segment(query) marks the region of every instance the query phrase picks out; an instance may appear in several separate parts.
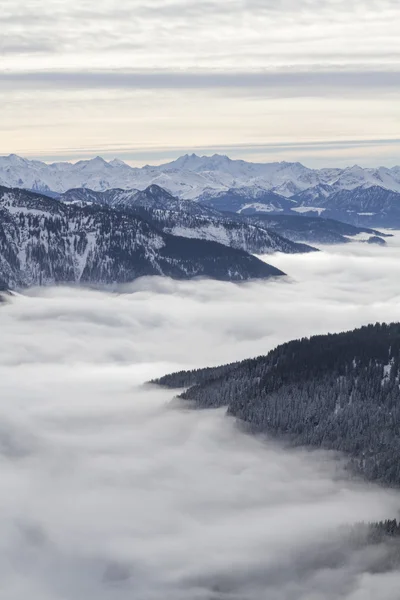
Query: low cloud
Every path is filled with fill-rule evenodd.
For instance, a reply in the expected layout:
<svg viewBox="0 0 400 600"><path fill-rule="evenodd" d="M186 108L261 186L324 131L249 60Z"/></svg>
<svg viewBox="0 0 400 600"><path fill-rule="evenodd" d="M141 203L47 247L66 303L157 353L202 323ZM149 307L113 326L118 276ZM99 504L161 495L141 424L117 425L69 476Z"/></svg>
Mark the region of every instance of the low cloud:
<svg viewBox="0 0 400 600"><path fill-rule="evenodd" d="M0 567L3 595L11 600L26 600L27 596L44 600L150 600L360 600L378 596L382 600L397 600L400 574L374 572L374 566L386 551L384 546L355 551L342 542L339 526L358 521L396 517L399 493L347 480L337 459L326 452L290 451L277 443L245 435L222 410L194 411L172 399L171 392L142 384L150 378L178 368L215 364L264 353L282 341L309 334L342 330L373 321L398 319L400 306L398 245L395 238L389 248L373 248L360 243L306 256L276 255L268 259L289 273L291 280L237 285L211 281L182 282L146 277L116 293L64 288L34 290L1 306L0 387L0 459L3 467L0 488Z"/></svg>
<svg viewBox="0 0 400 600"><path fill-rule="evenodd" d="M364 89L383 89L397 91L400 83L400 73L396 71L320 71L240 72L152 71L138 71L134 72L113 70L114 71L58 71L6 72L0 73L0 81L4 84L14 87L57 88L64 87L70 89L204 89L232 88L238 90L245 88L247 94L250 90L263 89L262 93L267 97L305 97L316 96L353 95Z"/></svg>

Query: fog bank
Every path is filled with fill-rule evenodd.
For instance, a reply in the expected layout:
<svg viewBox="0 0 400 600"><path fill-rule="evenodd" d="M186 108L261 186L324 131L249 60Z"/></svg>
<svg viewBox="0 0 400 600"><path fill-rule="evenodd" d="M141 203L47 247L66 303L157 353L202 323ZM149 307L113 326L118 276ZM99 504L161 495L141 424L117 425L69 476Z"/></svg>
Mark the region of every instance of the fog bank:
<svg viewBox="0 0 400 600"><path fill-rule="evenodd" d="M362 244L333 248L315 255L267 257L291 276L287 281L260 282L237 285L211 281L177 282L155 278L140 279L120 294L65 288L34 290L0 307L0 458L2 469L0 496L0 589L7 600L230 600L332 600L398 599L399 574L374 572L374 566L386 549L376 548L355 551L342 542L339 525L396 516L400 505L398 493L346 479L336 458L324 452L289 451L277 443L245 435L222 410L194 411L172 399L171 392L142 384L150 378L180 368L216 364L264 353L282 341L305 335L337 331L378 320L398 320L400 312L400 252L394 239L389 248L375 248Z"/></svg>

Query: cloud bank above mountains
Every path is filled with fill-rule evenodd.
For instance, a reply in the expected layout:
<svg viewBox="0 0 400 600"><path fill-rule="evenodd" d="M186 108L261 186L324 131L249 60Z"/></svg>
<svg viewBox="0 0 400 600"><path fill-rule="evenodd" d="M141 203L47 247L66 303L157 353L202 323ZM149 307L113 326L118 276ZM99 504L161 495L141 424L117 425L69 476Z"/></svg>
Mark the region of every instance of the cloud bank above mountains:
<svg viewBox="0 0 400 600"><path fill-rule="evenodd" d="M398 35L400 12L396 2L365 0L350 3L336 0L266 3L247 0L207 1L158 0L150 5L142 0L131 0L118 7L109 0L68 4L55 0L25 3L8 1L0 20L3 32L0 48L2 55L0 105L3 114L0 153L12 152L34 156L81 158L88 152L101 155L110 144L118 157L128 145L131 160L147 161L140 153L151 152L154 160L164 160L170 153L233 146L236 158L242 156L241 144L246 143L258 148L253 155L268 156L270 144L275 145L273 155L291 160L308 160L313 165L321 154L310 147L295 151L280 144L359 140L376 140L376 146L346 152L336 146L328 147L323 158L333 164L343 164L344 159L371 165L378 155L389 166L395 163L398 147L381 141L399 138L398 65L400 50Z"/></svg>
<svg viewBox="0 0 400 600"><path fill-rule="evenodd" d="M5 29L2 46L5 57L9 56L9 64L17 68L24 64L19 54L34 55L28 64L40 60L37 56L46 48L54 52L46 68L53 68L62 61L67 65L77 67L80 63L78 56L86 55L89 67L132 67L130 52L134 52L143 68L158 69L162 64L175 68L193 67L195 63L198 68L264 68L266 59L285 66L289 64L322 65L339 63L345 66L354 64L367 66L373 64L396 66L400 50L397 33L398 5L394 0L360 0L350 3L340 0L290 0L277 3L246 0L228 0L224 3L213 0L198 2L194 0L157 0L150 5L142 0L131 0L118 7L110 0L93 1L85 0L78 5L66 4L59 0L33 1L27 5L18 0L7 4L2 14L0 22Z"/></svg>
<svg viewBox="0 0 400 600"><path fill-rule="evenodd" d="M0 514L3 535L0 544L2 588L9 600L25 600L28 595L46 600L131 600L264 600L267 591L270 600L363 600L368 597L398 600L399 574L373 573L371 566L386 549L352 550L342 541L336 527L351 522L397 516L399 494L343 479L339 463L323 452L291 452L277 444L244 435L222 411L192 411L172 400L171 392L141 385L151 377L180 368L215 364L264 353L279 343L298 336L345 329L373 321L398 319L400 300L397 283L400 275L398 239L383 249L354 243L314 255L276 255L273 260L293 276L291 281L237 285L207 281L178 282L156 278L140 279L120 294L65 288L34 290L1 306L2 342L0 349L0 459L2 463ZM321 559L339 550L340 563L328 570Z"/></svg>

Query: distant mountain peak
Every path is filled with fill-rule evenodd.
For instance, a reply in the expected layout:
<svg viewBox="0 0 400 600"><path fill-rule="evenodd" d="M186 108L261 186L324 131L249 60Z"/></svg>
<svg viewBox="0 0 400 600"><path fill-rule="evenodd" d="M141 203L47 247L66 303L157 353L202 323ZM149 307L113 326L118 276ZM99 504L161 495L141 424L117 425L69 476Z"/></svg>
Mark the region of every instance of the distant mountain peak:
<svg viewBox="0 0 400 600"><path fill-rule="evenodd" d="M226 155L217 153L214 153L211 157L211 159L220 159L232 161L232 159Z"/></svg>
<svg viewBox="0 0 400 600"><path fill-rule="evenodd" d="M115 158L108 162L108 164L114 167L129 167L129 165L122 160L118 159L119 158Z"/></svg>
<svg viewBox="0 0 400 600"><path fill-rule="evenodd" d="M88 163L93 164L108 165L107 161L100 156L97 156L92 159L88 160Z"/></svg>
<svg viewBox="0 0 400 600"><path fill-rule="evenodd" d="M6 163L10 163L16 165L24 165L30 162L26 159L17 155L17 154L12 153L6 156L0 157L0 161L2 158Z"/></svg>
<svg viewBox="0 0 400 600"><path fill-rule="evenodd" d="M160 197L172 199L176 200L175 199L169 192L160 186L156 184L152 184L144 190L144 194L145 193L152 196L153 197Z"/></svg>
<svg viewBox="0 0 400 600"><path fill-rule="evenodd" d="M93 165L108 166L108 164L103 158L99 156L95 156L94 158L81 160L76 163L76 165Z"/></svg>

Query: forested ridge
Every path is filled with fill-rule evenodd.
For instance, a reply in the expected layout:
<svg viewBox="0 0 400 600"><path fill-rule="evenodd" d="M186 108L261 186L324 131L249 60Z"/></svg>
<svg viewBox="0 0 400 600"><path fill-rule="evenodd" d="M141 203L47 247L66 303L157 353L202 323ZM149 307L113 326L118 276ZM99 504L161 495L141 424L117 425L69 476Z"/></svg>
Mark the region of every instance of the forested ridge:
<svg viewBox="0 0 400 600"><path fill-rule="evenodd" d="M166 233L133 212L116 211L106 206L66 204L42 195L19 189L11 189L0 187L0 286L12 289L38 285L73 284L96 285L126 283L142 276L166 276L178 279L190 279L194 277L207 277L228 281L243 281L255 278L281 277L282 272L242 250L206 240L185 238Z"/></svg>
<svg viewBox="0 0 400 600"><path fill-rule="evenodd" d="M313 446L345 452L350 458L351 467L370 480L376 480L393 485L400 485L400 393L399 384L400 344L400 323L369 325L350 332L316 336L293 341L279 346L264 356L215 368L181 372L163 377L153 382L173 388L188 388L179 397L195 402L198 407L211 407L228 406L228 412L246 423L252 431L271 433L289 439L293 445Z"/></svg>

